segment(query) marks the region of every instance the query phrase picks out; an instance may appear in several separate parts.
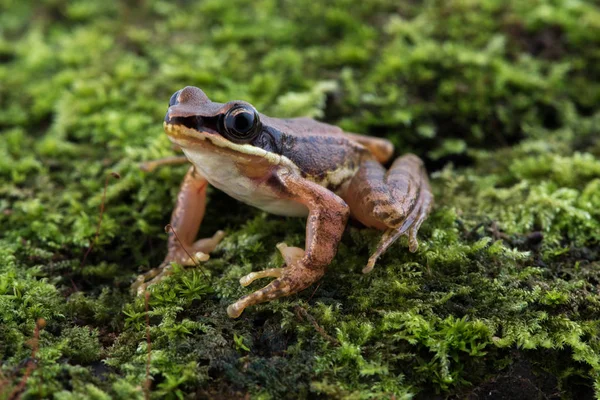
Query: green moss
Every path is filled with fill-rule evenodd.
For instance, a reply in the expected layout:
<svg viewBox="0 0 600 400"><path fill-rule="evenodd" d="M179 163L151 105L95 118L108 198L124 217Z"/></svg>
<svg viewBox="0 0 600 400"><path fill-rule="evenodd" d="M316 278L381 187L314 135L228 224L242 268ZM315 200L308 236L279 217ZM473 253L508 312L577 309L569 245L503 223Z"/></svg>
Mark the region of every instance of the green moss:
<svg viewBox="0 0 600 400"><path fill-rule="evenodd" d="M492 0L413 3L383 0L318 2L230 1L174 2L26 1L0 0L0 323L0 398L7 398L24 382L23 397L88 398L143 398L146 386L154 398L310 398L465 397L492 392L508 398L551 396L570 398L600 396L600 248L600 110L600 8L591 2ZM269 216L210 189L207 216L200 235L224 228L229 234L203 269L180 269L152 291L148 304L128 292L135 275L159 264L164 255L168 217L186 167L163 168L149 175L138 168L140 162L174 154L160 125L171 93L187 84L202 87L214 101L246 99L266 114L283 117L310 115L353 131L386 137L395 143L398 153L415 152L426 160L436 198L435 210L420 231L420 250L412 255L401 242L387 252L369 276L360 273L380 234L351 225L346 231L337 256L319 285L291 298L254 307L237 320L226 318L225 306L260 285L241 288L237 280L242 274L282 264L275 243L303 245L304 220ZM95 241L104 183L112 170L122 178L109 178L102 227ZM82 257L94 241L89 257Z"/></svg>

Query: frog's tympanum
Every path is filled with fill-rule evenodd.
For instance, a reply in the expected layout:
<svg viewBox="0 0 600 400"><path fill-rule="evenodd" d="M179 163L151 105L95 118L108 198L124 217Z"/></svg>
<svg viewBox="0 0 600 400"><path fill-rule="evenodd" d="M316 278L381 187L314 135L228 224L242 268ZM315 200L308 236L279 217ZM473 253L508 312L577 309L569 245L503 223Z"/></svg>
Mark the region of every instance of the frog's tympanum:
<svg viewBox="0 0 600 400"><path fill-rule="evenodd" d="M410 154L397 158L387 171L382 165L392 157L393 145L385 140L344 132L339 128L307 118L279 119L260 114L251 104L243 101L232 101L224 104L213 102L197 87L186 87L172 95L163 126L171 141L182 149L188 160L193 164L184 179L170 223L177 234L169 233L168 252L163 267L173 261L188 265L195 263L189 255L211 253L223 236L221 230L211 238L194 241L205 213L206 191L208 183L240 201L277 215L307 217L305 248L289 247L282 243L277 246L285 261L285 266L251 273L239 280L244 287L257 279L269 277L276 278L265 287L241 298L227 308L228 316L236 318L249 306L297 293L319 280L334 257L348 219L350 215L364 225L384 231L380 243L364 269L364 273L371 271L378 257L402 235L407 235L410 252L417 251L417 232L432 207L432 196L426 172L422 162L417 156ZM143 277L162 275L156 270Z"/></svg>

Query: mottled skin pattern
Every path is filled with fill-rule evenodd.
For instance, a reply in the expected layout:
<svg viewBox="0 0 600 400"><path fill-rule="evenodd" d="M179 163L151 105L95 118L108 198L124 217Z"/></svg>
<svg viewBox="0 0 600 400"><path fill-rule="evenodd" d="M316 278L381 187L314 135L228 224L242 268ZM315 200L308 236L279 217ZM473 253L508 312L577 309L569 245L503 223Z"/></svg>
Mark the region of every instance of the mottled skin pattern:
<svg viewBox="0 0 600 400"><path fill-rule="evenodd" d="M211 238L194 241L205 212L206 187L209 183L240 200L275 214L295 216L307 216L305 248L291 247L281 243L277 246L285 260L285 266L252 273L239 280L245 287L257 279L267 277L276 278L269 285L242 298L227 308L228 316L236 318L249 306L299 292L320 279L335 255L349 215L367 226L384 231L380 244L362 272L371 272L378 257L401 235L409 236L409 251L417 251L417 231L429 212L433 201L427 175L421 159L411 154L396 159L388 171L381 165L390 159L394 149L389 141L343 132L340 128L305 118L278 119L259 114L247 102L235 101L224 104L212 102L199 88L186 87L173 95L165 121L165 130L172 142L181 148L193 165L184 180L171 221L179 241L172 232L169 237L168 253L162 265L139 278L135 285L139 292L164 275L163 270L173 261L190 265L197 259L202 260L221 240L223 234L220 230ZM170 159L166 163L177 162Z"/></svg>

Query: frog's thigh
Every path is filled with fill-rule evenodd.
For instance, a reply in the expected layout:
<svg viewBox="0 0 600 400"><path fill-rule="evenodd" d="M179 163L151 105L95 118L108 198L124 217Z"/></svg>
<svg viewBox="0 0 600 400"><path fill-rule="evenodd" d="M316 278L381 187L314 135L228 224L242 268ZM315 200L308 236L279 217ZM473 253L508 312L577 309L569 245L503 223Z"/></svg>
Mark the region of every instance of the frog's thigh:
<svg viewBox="0 0 600 400"><path fill-rule="evenodd" d="M387 163L393 155L394 148L392 143L386 139L352 133L344 132L345 136L354 141L359 143L368 149L370 153L374 156L377 161L381 163Z"/></svg>
<svg viewBox="0 0 600 400"><path fill-rule="evenodd" d="M378 257L393 243L402 235L406 234L409 238L409 249L413 252L417 250L418 242L416 237L418 229L430 211L433 199L427 175L422 162L416 155L408 154L395 160L388 172L376 160L368 160L363 163L347 189L344 198L348 203L351 209L353 217L368 226L386 231L385 232L375 252L370 258L368 263L363 272L371 271Z"/></svg>
<svg viewBox="0 0 600 400"><path fill-rule="evenodd" d="M305 205L309 210L306 228L306 243L304 251L281 244L277 246L286 260L287 266L279 269L271 269L261 272L253 272L239 281L244 285L248 284L255 279L266 277L273 277L277 278L264 288L243 297L235 303L228 307L228 315L234 318L238 317L246 307L296 293L308 287L322 277L327 267L335 255L349 215L348 207L342 199L330 191L293 173L280 172L269 180L270 184L281 196Z"/></svg>

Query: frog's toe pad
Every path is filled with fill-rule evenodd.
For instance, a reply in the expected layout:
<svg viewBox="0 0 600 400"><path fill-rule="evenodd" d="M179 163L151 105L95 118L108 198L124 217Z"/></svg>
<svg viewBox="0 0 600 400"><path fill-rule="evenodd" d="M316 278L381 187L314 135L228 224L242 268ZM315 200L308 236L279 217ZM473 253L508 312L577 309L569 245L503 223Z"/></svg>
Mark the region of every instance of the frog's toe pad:
<svg viewBox="0 0 600 400"><path fill-rule="evenodd" d="M242 313L244 309L245 308L241 306L237 304L239 303L235 303L230 305L227 307L227 313L230 318L238 318Z"/></svg>

